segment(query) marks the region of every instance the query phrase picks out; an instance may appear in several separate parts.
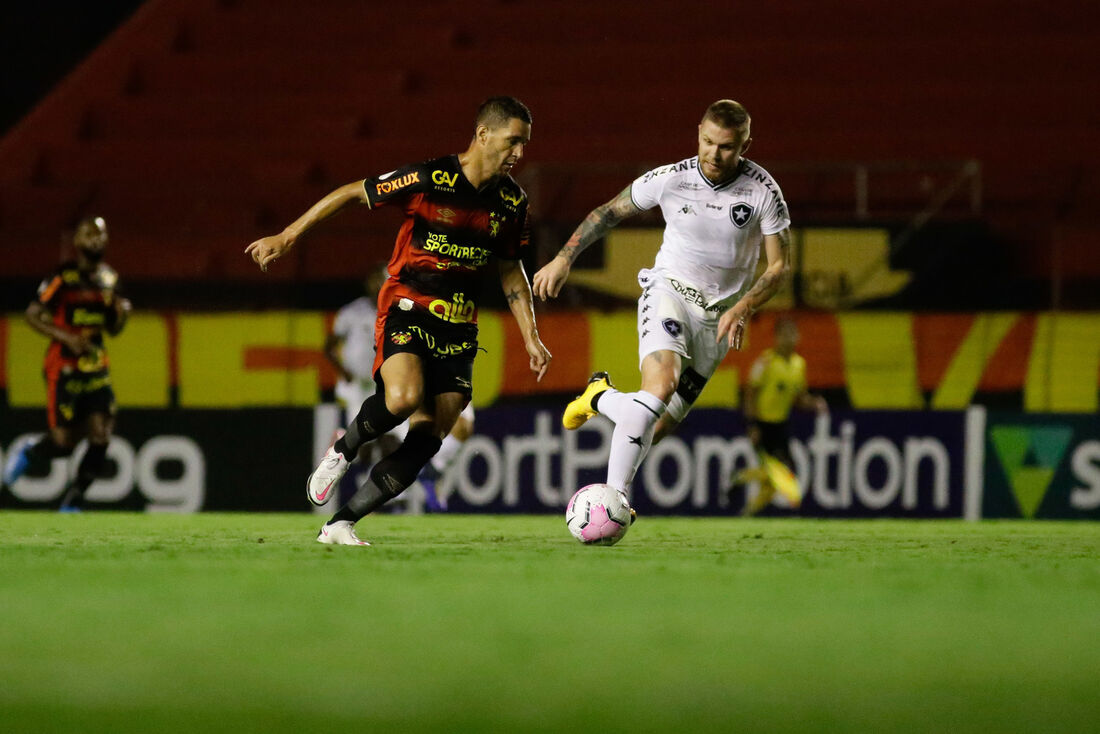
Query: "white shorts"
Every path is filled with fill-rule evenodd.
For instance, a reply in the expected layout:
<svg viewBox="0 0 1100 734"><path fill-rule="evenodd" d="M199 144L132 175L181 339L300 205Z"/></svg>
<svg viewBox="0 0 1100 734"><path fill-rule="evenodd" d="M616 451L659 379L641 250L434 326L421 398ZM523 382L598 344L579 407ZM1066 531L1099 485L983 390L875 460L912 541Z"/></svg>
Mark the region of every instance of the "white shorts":
<svg viewBox="0 0 1100 734"><path fill-rule="evenodd" d="M698 291L680 282L682 292L678 292L666 277L648 269L639 271L638 281L643 290L638 302L639 367L647 355L663 350L675 352L683 358L680 382L668 406L668 413L673 420L683 421L706 383L724 358L729 348L728 342L717 343L717 325L722 309L708 309L699 304Z"/></svg>

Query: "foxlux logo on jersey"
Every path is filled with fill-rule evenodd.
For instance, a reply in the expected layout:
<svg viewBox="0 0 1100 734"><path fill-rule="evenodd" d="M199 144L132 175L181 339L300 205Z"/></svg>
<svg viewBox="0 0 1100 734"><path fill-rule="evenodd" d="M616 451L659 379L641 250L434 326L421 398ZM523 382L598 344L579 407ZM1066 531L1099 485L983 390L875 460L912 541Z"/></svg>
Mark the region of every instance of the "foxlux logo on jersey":
<svg viewBox="0 0 1100 734"><path fill-rule="evenodd" d="M393 180L381 180L376 183L376 191L377 195L382 195L392 193L420 181L419 172L414 171ZM382 177L384 179L393 174L392 173Z"/></svg>

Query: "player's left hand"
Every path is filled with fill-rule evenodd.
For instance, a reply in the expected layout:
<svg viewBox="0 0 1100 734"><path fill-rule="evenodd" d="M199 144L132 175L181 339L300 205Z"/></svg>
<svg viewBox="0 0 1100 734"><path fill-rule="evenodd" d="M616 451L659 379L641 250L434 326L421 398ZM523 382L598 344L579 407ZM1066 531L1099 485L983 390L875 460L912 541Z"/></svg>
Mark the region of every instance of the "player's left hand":
<svg viewBox="0 0 1100 734"><path fill-rule="evenodd" d="M557 256L534 274L532 282L533 295L545 302L548 298L557 298L570 272L570 263L565 257Z"/></svg>
<svg viewBox="0 0 1100 734"><path fill-rule="evenodd" d="M728 339L729 346L733 349L739 351L742 347L749 320L753 312L750 307L742 302L738 302L735 306L723 313L719 320L717 332L717 342L721 343L724 339Z"/></svg>
<svg viewBox="0 0 1100 734"><path fill-rule="evenodd" d="M530 357L530 369L537 374L536 381L541 381L549 366L553 356L541 341L536 334L534 337L526 342L526 348Z"/></svg>

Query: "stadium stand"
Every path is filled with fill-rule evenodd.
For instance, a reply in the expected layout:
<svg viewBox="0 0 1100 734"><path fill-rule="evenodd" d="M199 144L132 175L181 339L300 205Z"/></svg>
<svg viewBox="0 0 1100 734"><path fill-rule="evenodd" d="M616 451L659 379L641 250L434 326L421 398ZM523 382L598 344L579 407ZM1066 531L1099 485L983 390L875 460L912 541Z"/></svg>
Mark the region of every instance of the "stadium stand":
<svg viewBox="0 0 1100 734"><path fill-rule="evenodd" d="M873 0L826 0L811 4L758 4L749 11L710 3L471 0L459 8L433 0L385 4L340 0L155 0L146 4L0 142L0 234L17 256L5 264L5 277L37 277L56 261L58 232L86 213L104 214L113 226L113 261L132 278L232 281L259 277L239 253L248 242L285 224L331 187L416 159L461 149L477 102L493 93L516 94L531 106L536 123L524 175L542 217L569 223L616 191L584 173L609 165L620 183L641 165L683 158L694 150L692 130L702 110L715 96L732 95L748 105L757 123L753 154L775 171L810 161L979 161L983 215L1006 245L1006 255L1023 274L1073 266L1075 277L1097 277L1097 163L1082 152L1100 149L1100 113L1084 102L1098 95L1097 77L1081 70L1100 68L1100 34L1076 2L932 1L885 9ZM348 278L347 266L387 255L394 221L385 217L344 217L325 225L325 248L307 248L295 262L267 277L313 280ZM802 174L782 178L795 212L821 220L851 219L848 186ZM879 216L919 210L948 173L878 179ZM574 169L567 196L533 179L541 171Z"/></svg>

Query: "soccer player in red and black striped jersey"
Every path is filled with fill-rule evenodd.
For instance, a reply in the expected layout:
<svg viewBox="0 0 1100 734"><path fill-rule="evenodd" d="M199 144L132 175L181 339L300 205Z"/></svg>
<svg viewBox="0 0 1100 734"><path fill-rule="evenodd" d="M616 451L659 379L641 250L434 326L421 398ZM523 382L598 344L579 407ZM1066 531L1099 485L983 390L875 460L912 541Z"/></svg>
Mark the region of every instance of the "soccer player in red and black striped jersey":
<svg viewBox="0 0 1100 734"><path fill-rule="evenodd" d="M552 358L538 336L531 289L520 258L529 241L526 194L510 175L531 137L531 116L527 108L513 97L494 97L480 105L473 138L465 152L403 167L389 173L343 186L327 195L281 233L255 241L245 250L263 270L290 250L308 229L350 203L401 207L405 214L388 267L388 277L380 292L376 329L375 394L367 399L342 438L329 449L307 482L307 496L317 506L327 501L360 447L409 418L408 435L400 447L373 467L368 482L322 527L317 540L329 544L368 545L355 535L354 523L405 490L435 453L472 395L472 365L476 349L480 272L496 260L503 289L522 334L532 370L542 379Z"/></svg>
<svg viewBox="0 0 1100 734"><path fill-rule="evenodd" d="M49 431L43 438L14 455L5 468L4 484L12 485L33 463L71 454L76 443L86 435L89 446L79 465L76 476L66 488L61 505L62 512L80 510L84 493L103 468L115 420L116 408L103 334L117 335L123 329L131 309L128 299L118 296L118 274L102 260L108 237L105 220L96 217L83 220L78 224L73 239L76 259L64 263L40 285L37 296L26 309L26 320L32 328L50 339L45 358L44 373L47 389L47 414Z"/></svg>

